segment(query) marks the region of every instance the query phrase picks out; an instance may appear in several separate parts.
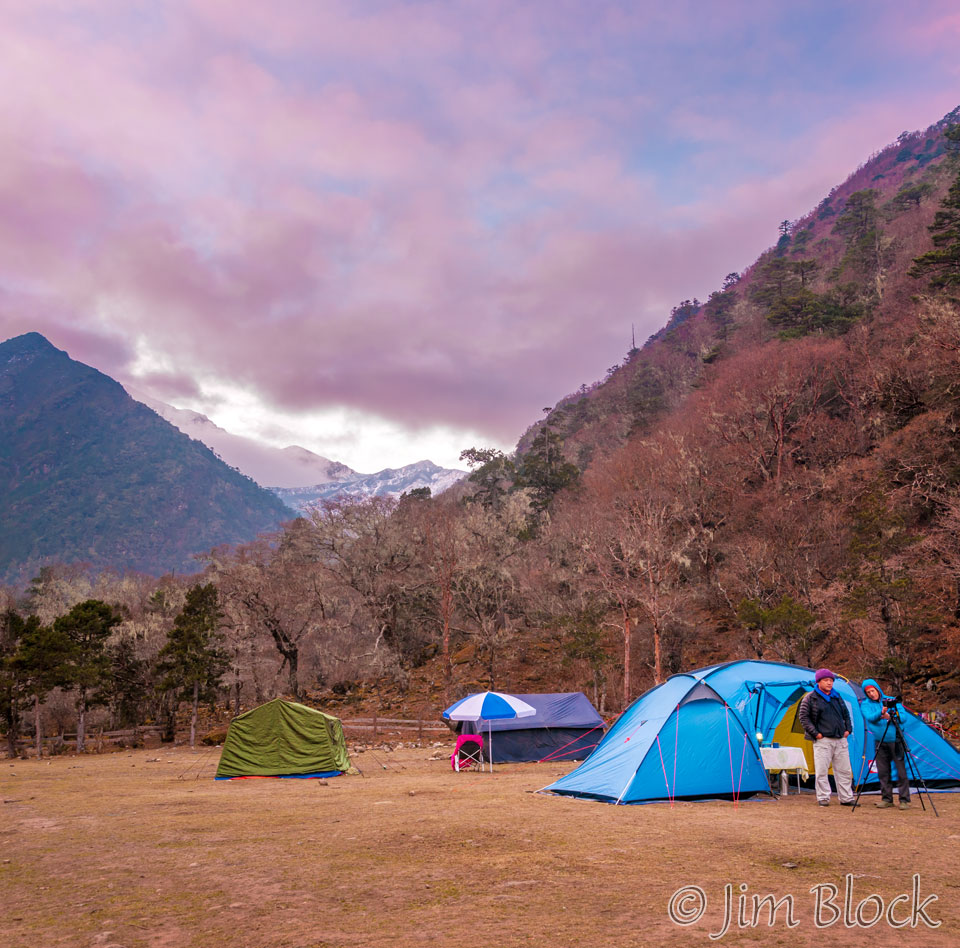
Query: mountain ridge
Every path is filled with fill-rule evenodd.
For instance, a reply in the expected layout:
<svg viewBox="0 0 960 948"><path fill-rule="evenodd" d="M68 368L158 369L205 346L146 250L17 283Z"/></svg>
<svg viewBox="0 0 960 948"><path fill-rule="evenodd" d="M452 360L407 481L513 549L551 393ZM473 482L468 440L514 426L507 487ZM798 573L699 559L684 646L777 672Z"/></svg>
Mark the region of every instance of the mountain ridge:
<svg viewBox="0 0 960 948"><path fill-rule="evenodd" d="M367 497L372 496L398 497L406 491L427 487L434 493L440 493L468 475L464 470L444 468L427 459L397 468L386 468L370 474L361 473L340 462L333 461L297 445L277 448L228 432L200 413L187 409L176 408L129 387L128 393L151 408L186 434L206 444L221 460L250 477L296 510L303 512L323 500L341 496Z"/></svg>
<svg viewBox="0 0 960 948"><path fill-rule="evenodd" d="M387 496L397 498L406 492L427 488L434 495L441 493L459 482L467 476L467 472L453 469L445 469L427 460L394 469L388 468L369 475L356 474L340 481L289 489L274 489L275 493L288 504L304 514L324 500L349 497Z"/></svg>
<svg viewBox="0 0 960 948"><path fill-rule="evenodd" d="M196 571L194 556L220 543L242 542L291 518L292 512L281 500L217 458L210 449L179 431L148 407L131 398L118 381L74 359L34 331L0 343L0 521L5 525L0 541L0 573L22 579L49 561L88 562L95 568L131 569L147 572Z"/></svg>
<svg viewBox="0 0 960 948"><path fill-rule="evenodd" d="M595 456L607 454L636 432L648 430L657 418L676 408L710 367L769 330L749 313L755 287L769 261L782 257L794 260L807 255L824 260L815 279L823 289L844 259L843 242L834 229L849 197L856 192L875 191L876 200L887 199L886 209L905 192L902 205L933 219L929 180L937 178L952 152L944 132L960 120L960 105L926 129L903 133L894 142L872 154L802 217L781 223L780 239L738 273L733 273L704 301L686 299L675 306L666 322L638 348L634 347L602 378L560 399L545 417L532 423L517 441L517 452L521 457L544 428L555 432L564 442L565 457L585 471ZM894 244L891 252L909 256L904 247Z"/></svg>
<svg viewBox="0 0 960 948"><path fill-rule="evenodd" d="M128 385L125 390L136 400L142 402L187 435L207 445L221 460L245 474L266 489L307 487L338 480L356 475L356 471L341 462L333 461L298 445L277 448L225 430L203 414L189 409L177 408Z"/></svg>

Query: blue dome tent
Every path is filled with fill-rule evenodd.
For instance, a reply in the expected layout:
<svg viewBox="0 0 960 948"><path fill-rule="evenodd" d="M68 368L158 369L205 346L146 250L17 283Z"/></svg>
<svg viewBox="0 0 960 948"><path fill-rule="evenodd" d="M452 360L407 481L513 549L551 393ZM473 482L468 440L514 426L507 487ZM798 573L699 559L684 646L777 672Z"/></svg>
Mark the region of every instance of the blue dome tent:
<svg viewBox="0 0 960 948"><path fill-rule="evenodd" d="M474 724L459 723L457 733L468 733L467 727L472 727L482 734L492 731L496 741L496 758L499 763L537 761L584 760L603 737L604 722L588 698L581 692L564 693L518 693L514 695L534 708L536 714L523 718L487 720L482 719ZM489 760L488 748L484 747L484 758Z"/></svg>
<svg viewBox="0 0 960 948"><path fill-rule="evenodd" d="M812 746L796 719L801 698L814 687L814 670L784 663L745 660L734 661L676 675L639 697L623 714L584 763L549 786L545 791L618 803L639 803L680 799L736 799L771 792L760 754L760 744L773 742L802 748L813 773ZM928 788L947 789L960 788L960 752L910 712L903 716L903 730ZM838 677L834 689L849 707L854 728L848 743L855 784L869 790L879 786L876 774L868 770L875 748L859 707L864 696L858 686Z"/></svg>

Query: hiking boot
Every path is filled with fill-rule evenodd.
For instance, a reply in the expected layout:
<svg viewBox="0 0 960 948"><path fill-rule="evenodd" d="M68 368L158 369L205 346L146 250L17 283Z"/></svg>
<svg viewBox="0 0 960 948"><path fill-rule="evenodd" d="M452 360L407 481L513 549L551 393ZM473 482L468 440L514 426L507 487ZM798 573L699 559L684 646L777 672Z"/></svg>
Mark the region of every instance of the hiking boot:
<svg viewBox="0 0 960 948"><path fill-rule="evenodd" d="M876 802L875 805L878 808L884 809L885 808L892 808L894 804L892 801L882 800L880 802Z"/></svg>
<svg viewBox="0 0 960 948"><path fill-rule="evenodd" d="M820 800L822 801L818 801L819 805L825 807L830 805L830 802L827 800Z"/></svg>
<svg viewBox="0 0 960 948"><path fill-rule="evenodd" d="M911 808L911 804L910 801L901 801L899 804L899 810L906 810Z"/></svg>
<svg viewBox="0 0 960 948"><path fill-rule="evenodd" d="M843 806L852 807L856 804L854 800L849 800L851 801L841 801L841 805Z"/></svg>

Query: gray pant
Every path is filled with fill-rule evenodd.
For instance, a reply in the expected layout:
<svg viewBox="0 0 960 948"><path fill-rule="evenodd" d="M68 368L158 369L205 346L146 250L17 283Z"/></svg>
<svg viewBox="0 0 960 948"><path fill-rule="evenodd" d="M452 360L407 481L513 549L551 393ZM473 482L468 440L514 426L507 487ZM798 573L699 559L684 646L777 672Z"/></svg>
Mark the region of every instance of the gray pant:
<svg viewBox="0 0 960 948"><path fill-rule="evenodd" d="M909 780L905 764L903 749L899 741L877 743L875 757L882 798L889 802L893 802L893 793L891 767L891 761L896 764L898 779L898 793L900 802L910 802Z"/></svg>
<svg viewBox="0 0 960 948"><path fill-rule="evenodd" d="M839 799L841 803L853 801L854 796L852 790L852 773L846 738L830 738L824 737L813 743L813 750L816 778L815 784L818 801L829 801L831 794L828 772L832 764Z"/></svg>

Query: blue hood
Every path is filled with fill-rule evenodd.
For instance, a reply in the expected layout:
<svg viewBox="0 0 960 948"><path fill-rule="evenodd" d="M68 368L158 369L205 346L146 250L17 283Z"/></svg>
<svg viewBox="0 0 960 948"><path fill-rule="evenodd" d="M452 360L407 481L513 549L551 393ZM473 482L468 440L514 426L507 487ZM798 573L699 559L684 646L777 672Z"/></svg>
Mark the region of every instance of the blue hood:
<svg viewBox="0 0 960 948"><path fill-rule="evenodd" d="M867 678L863 682L861 686L864 691L864 698L861 704L861 711L868 729L876 743L880 741L892 742L896 737L896 732L892 725L888 725L888 721L882 717L883 708L882 699L886 696L875 679ZM880 700L873 701L866 695L865 689L870 686L876 687L880 695Z"/></svg>
<svg viewBox="0 0 960 948"><path fill-rule="evenodd" d="M871 686L876 688L880 695L881 699L886 696L877 681L871 678L868 678L863 680L861 687L865 693L866 688ZM871 700L868 697L867 700Z"/></svg>

